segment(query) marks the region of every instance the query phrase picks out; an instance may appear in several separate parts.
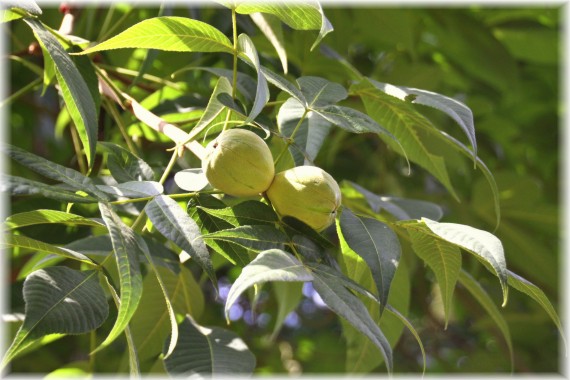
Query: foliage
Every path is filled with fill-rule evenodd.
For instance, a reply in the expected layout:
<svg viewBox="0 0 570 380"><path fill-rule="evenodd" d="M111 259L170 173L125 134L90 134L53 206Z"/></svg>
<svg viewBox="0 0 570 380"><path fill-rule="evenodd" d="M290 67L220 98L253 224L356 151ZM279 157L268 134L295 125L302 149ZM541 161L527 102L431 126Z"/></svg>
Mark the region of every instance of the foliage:
<svg viewBox="0 0 570 380"><path fill-rule="evenodd" d="M552 366L539 366L540 358L556 359L556 328L565 337L556 309L555 247L540 244L558 231L555 207L542 200L532 175L548 178L556 174L556 162L523 160L545 149L549 136L532 145L516 123L528 128L552 120L552 102L537 100L541 91L552 98L556 57L537 51L556 38L557 12L550 9L492 10L324 9L316 2L272 4L225 2L202 8L135 8L125 4L77 9L62 5L63 23L58 31L52 27L62 15L29 1L7 4L2 19L12 36L11 59L15 92L1 103L9 106L13 141L0 149L13 166L2 178L2 190L9 195L12 212L4 221L2 247L10 251L13 275L11 312L17 321L3 364L18 373L28 354L49 356L61 349L61 356L33 369L39 372L109 373L195 375L300 372L346 372L473 371L475 367L450 367L453 361L485 360L484 341L505 346L482 371L556 371ZM246 128L266 138L277 172L301 165L320 165L341 181L342 205L334 225L320 233L296 219L277 216L265 194L246 198L231 197L210 186L200 168L206 144L228 128ZM521 338L520 326L548 332L537 347ZM449 343L450 354L434 341L447 334L462 341ZM28 112L28 97L42 105L43 116ZM556 180L545 181L545 192L556 201ZM47 117L53 130L46 134L38 127ZM319 367L318 355L326 355L329 368ZM513 122L500 115L514 112ZM65 354L66 344L77 354ZM537 352L536 361L523 362ZM524 100L535 107L519 107ZM529 47L521 42L532 35Z"/></svg>

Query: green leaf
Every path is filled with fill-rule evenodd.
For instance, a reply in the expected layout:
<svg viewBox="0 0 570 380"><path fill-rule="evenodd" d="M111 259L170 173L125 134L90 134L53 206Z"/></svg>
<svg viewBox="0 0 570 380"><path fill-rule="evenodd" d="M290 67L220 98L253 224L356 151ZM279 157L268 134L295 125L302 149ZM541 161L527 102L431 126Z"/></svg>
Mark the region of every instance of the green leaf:
<svg viewBox="0 0 570 380"><path fill-rule="evenodd" d="M98 145L100 147L108 153L107 158L107 165L113 177L120 183L134 181L150 181L154 180L154 173L151 167L144 161L126 149L118 145L107 142L99 142Z"/></svg>
<svg viewBox="0 0 570 380"><path fill-rule="evenodd" d="M514 364L514 360L513 351L509 327L498 308L484 289L470 274L463 270L461 270L459 276L460 283L467 289L486 311L496 323L504 338L510 354L511 368Z"/></svg>
<svg viewBox="0 0 570 380"><path fill-rule="evenodd" d="M279 219L271 207L261 202L251 200L247 201L241 202L234 206L218 209L197 206L203 211L210 215L223 220L229 224L235 227L243 225L270 225L275 226Z"/></svg>
<svg viewBox="0 0 570 380"><path fill-rule="evenodd" d="M392 280L396 271L400 259L401 249L399 241L395 233L385 224L375 219L355 216L349 209L345 208L340 216L339 225L339 229L348 245L352 250L363 258L368 265L370 269L379 295L379 299L382 306L386 305Z"/></svg>
<svg viewBox="0 0 570 380"><path fill-rule="evenodd" d="M240 54L245 56L253 65L257 73L257 86L255 99L249 114L244 123L249 123L255 119L263 109L270 97L269 91L265 76L261 72L261 67L257 51L251 39L245 34L240 34L238 38L238 50Z"/></svg>
<svg viewBox="0 0 570 380"><path fill-rule="evenodd" d="M214 27L206 23L191 18L166 16L153 18L142 21L113 37L95 46L85 50L80 54L90 54L99 51L126 48L144 48L168 51L191 52L221 52L232 53L233 49L231 42L224 34Z"/></svg>
<svg viewBox="0 0 570 380"><path fill-rule="evenodd" d="M440 94L425 90L400 86L396 86L386 83L382 83L369 79L370 83L380 90L405 102L412 95L414 98L411 103L419 104L435 108L449 115L462 129L468 138L473 148L473 158L477 157L477 146L472 110L464 104L452 98Z"/></svg>
<svg viewBox="0 0 570 380"><path fill-rule="evenodd" d="M96 351L108 346L124 331L136 310L142 296L142 276L140 270L139 257L142 253L135 234L132 229L122 222L121 218L117 215L109 205L103 203L99 203L99 208L104 221L109 231L119 273L120 287L120 304L117 318L113 327L107 337L99 346Z"/></svg>
<svg viewBox="0 0 570 380"><path fill-rule="evenodd" d="M0 23L6 23L24 17L24 15L13 11L9 9L0 9Z"/></svg>
<svg viewBox="0 0 570 380"><path fill-rule="evenodd" d="M0 149L14 160L32 170L48 178L65 183L68 186L77 191L83 191L88 193L101 200L108 200L108 196L97 188L91 179L77 171L55 163L17 147L9 145L3 145Z"/></svg>
<svg viewBox="0 0 570 380"><path fill-rule="evenodd" d="M94 203L99 201L97 199L87 195L82 195L70 192L54 186L31 180L20 177L0 174L0 191L9 193L12 195L33 195L40 194L44 197L64 202L81 203Z"/></svg>
<svg viewBox="0 0 570 380"><path fill-rule="evenodd" d="M272 83L273 85L297 99L300 103L305 104L307 103L305 98L301 91L293 84L286 79L267 68L262 65L261 71L266 78L268 82Z"/></svg>
<svg viewBox="0 0 570 380"><path fill-rule="evenodd" d="M136 312L130 322L131 330L140 361L143 368L157 357L162 351L165 342L171 334L171 328L169 320L169 312L165 304L164 295L156 276L149 274L143 280L144 295ZM185 315L189 314L198 320L204 309L204 297L200 288L190 270L179 264L181 274L177 275L164 267L157 267L166 291L169 296L173 310L177 314Z"/></svg>
<svg viewBox="0 0 570 380"><path fill-rule="evenodd" d="M174 181L179 188L186 191L191 192L198 192L208 187L209 183L207 178L205 174L201 168L193 168L189 169L185 169L177 172L174 176Z"/></svg>
<svg viewBox="0 0 570 380"><path fill-rule="evenodd" d="M255 80L250 76L246 74L241 72L237 72L237 77L236 86L238 91L249 101L254 101L256 94L257 84ZM219 77L223 77L227 79L229 84L233 79L233 70L219 68L213 67L189 67L182 70L201 70L209 72ZM171 75L175 76L182 71L181 70L176 73ZM231 86L230 88L230 94L231 92Z"/></svg>
<svg viewBox="0 0 570 380"><path fill-rule="evenodd" d="M115 186L101 185L96 186L101 190L116 197L137 198L142 198L156 196L162 194L164 191L162 184L154 181L134 181L130 182L121 183Z"/></svg>
<svg viewBox="0 0 570 380"><path fill-rule="evenodd" d="M503 292L503 306L506 305L508 297L508 288L507 284L508 278L506 263L502 243L497 237L488 232L464 225L452 223L439 223L422 217L422 222L436 235L440 237L444 240L454 244L473 254L483 262L491 266L492 270L498 276Z"/></svg>
<svg viewBox="0 0 570 380"><path fill-rule="evenodd" d="M334 312L345 319L355 328L370 339L380 350L385 359L387 369L390 374L393 369L392 350L388 341L378 326L371 317L368 311L360 299L345 288L344 284L333 277L327 276L323 276L319 273L313 272L313 286L328 307Z"/></svg>
<svg viewBox="0 0 570 380"><path fill-rule="evenodd" d="M461 252L459 248L454 245L433 237L429 234L425 234L411 229L409 233L414 251L434 272L441 291L443 302L445 317L445 328L447 328L450 313L453 294L461 269Z"/></svg>
<svg viewBox="0 0 570 380"><path fill-rule="evenodd" d="M314 112L308 112L304 105L294 98L290 98L282 104L277 115L277 122L279 130L285 137L291 137L295 130L294 143L288 148L292 155L297 166L303 165L308 161L314 161L324 141L329 134L332 124ZM304 116L304 119L299 126L299 122Z"/></svg>
<svg viewBox="0 0 570 380"><path fill-rule="evenodd" d="M201 235L200 229L194 220L188 216L175 200L161 194L148 203L145 209L148 216L157 230L163 235L185 251L203 269L217 288L217 281L208 250Z"/></svg>
<svg viewBox="0 0 570 380"><path fill-rule="evenodd" d="M246 225L210 233L203 235L203 239L207 242L212 240L228 242L242 247L254 252L259 252L274 248L283 249L284 245L288 242L287 236L275 227L266 225Z"/></svg>
<svg viewBox="0 0 570 380"><path fill-rule="evenodd" d="M204 208L213 209L221 209L227 207L222 201L210 195L205 194L201 194L189 201L188 210L190 217L194 219L199 226L202 234L205 235L209 233L232 228L232 225L225 221L209 214L204 211ZM220 254L233 264L242 267L248 264L251 260L247 249L234 244L219 240L211 240L207 243L212 249Z"/></svg>
<svg viewBox="0 0 570 380"><path fill-rule="evenodd" d="M436 130L430 121L413 109L410 104L387 94L377 88L368 81L364 80L352 86L351 90L361 97L369 116L389 131L397 140L384 138L385 136L380 133L386 143L399 153L404 154L411 160L425 169L437 178L456 199L459 199L450 181L444 158L430 148L421 132L426 131L434 135ZM395 144L396 140L401 146Z"/></svg>
<svg viewBox="0 0 570 380"><path fill-rule="evenodd" d="M8 217L2 225L2 228L6 230L10 230L33 225L58 223L74 225L83 225L97 227L105 226L100 222L94 219L90 219L74 214L55 210L43 209L15 214Z"/></svg>
<svg viewBox="0 0 570 380"><path fill-rule="evenodd" d="M297 82L307 102L306 107L311 109L322 108L339 102L347 98L348 94L345 88L339 84L320 77L310 76L305 76L297 79Z"/></svg>
<svg viewBox="0 0 570 380"><path fill-rule="evenodd" d="M547 313L560 332L566 351L568 350L567 343L561 322L554 308L548 298L541 289L529 281L511 271L508 271L508 285L529 296L539 304Z"/></svg>
<svg viewBox="0 0 570 380"><path fill-rule="evenodd" d="M315 48L325 35L332 31L333 27L325 16L319 3L315 1L306 1L302 3L290 3L282 1L278 1L267 3L248 1L239 4L235 9L237 13L245 14L249 14L258 12L271 14L277 17L292 28L298 30L319 30L319 36L311 48L312 51Z"/></svg>
<svg viewBox="0 0 570 380"><path fill-rule="evenodd" d="M272 281L285 282L300 282L312 281L313 277L310 271L300 262L290 254L282 250L276 249L271 249L262 252L242 270L240 275L233 284L227 296L225 307L225 314L228 321L229 311L232 306L238 299L241 294L253 285Z"/></svg>
<svg viewBox="0 0 570 380"><path fill-rule="evenodd" d="M343 181L342 185L347 185L354 189L363 195L371 209L376 213L380 213L383 209L399 220L404 220L419 219L423 217L438 221L443 215L443 209L437 204L420 200L400 198L389 196L381 196L373 193L358 184L348 181Z"/></svg>
<svg viewBox="0 0 570 380"><path fill-rule="evenodd" d="M98 328L108 317L108 305L106 297L97 279L97 271L89 271L81 272L65 267L54 266L36 271L29 275L24 283L23 292L25 304L25 319L3 360L2 368L27 347L43 336L54 333L69 334L83 334Z"/></svg>
<svg viewBox="0 0 570 380"><path fill-rule="evenodd" d="M83 77L66 51L53 34L49 32L41 22L35 19L27 18L24 20L32 29L38 41L45 49L55 64L56 70L56 75L60 86L63 99L75 125L85 151L89 166L93 165L95 156L97 137L98 124L97 119L97 111L95 107L95 103L90 90Z"/></svg>
<svg viewBox="0 0 570 380"><path fill-rule="evenodd" d="M278 306L275 324L271 335L271 339L274 340L281 328L287 316L296 309L303 296L302 289L304 284L296 282L274 282L272 285L273 293Z"/></svg>
<svg viewBox="0 0 570 380"><path fill-rule="evenodd" d="M41 9L34 0L3 0L3 7L8 9L15 8L23 10L33 15L39 16L43 13Z"/></svg>
<svg viewBox="0 0 570 380"><path fill-rule="evenodd" d="M222 131L226 121L240 121L245 122L245 117L238 112L232 111L229 120L226 113L230 111L227 104L233 104L232 95L232 87L229 81L226 77L220 77L217 82L216 85L204 112L201 118L193 129L188 133L188 140L195 139L202 136L216 132Z"/></svg>
<svg viewBox="0 0 570 380"><path fill-rule="evenodd" d="M82 262L92 267L97 265L90 259L84 255L64 247L60 247L30 238L23 235L18 235L12 234L6 237L0 243L0 248L11 248L16 247L33 250L34 251L43 252L57 255L66 258Z"/></svg>
<svg viewBox="0 0 570 380"><path fill-rule="evenodd" d="M270 14L256 13L251 13L250 16L253 21L273 46L280 60L284 72L286 75L288 71L287 50L286 52L285 41L282 25L278 18Z"/></svg>
<svg viewBox="0 0 570 380"><path fill-rule="evenodd" d="M180 337L176 348L170 357L164 360L166 370L171 376L208 377L235 375L248 375L252 374L256 364L255 356L249 350L245 343L233 332L217 327L203 327L197 324L190 316L186 317L179 326Z"/></svg>

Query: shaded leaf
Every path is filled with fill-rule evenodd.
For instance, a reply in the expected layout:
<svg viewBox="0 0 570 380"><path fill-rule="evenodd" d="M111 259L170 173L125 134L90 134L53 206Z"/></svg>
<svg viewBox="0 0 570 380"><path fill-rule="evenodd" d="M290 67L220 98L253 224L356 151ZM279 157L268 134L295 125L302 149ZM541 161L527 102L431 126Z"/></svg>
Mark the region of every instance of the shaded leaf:
<svg viewBox="0 0 570 380"><path fill-rule="evenodd" d="M16 8L21 9L33 15L39 16L43 13L41 9L34 0L3 0L3 8Z"/></svg>
<svg viewBox="0 0 570 380"><path fill-rule="evenodd" d="M306 104L306 100L304 96L300 90L293 84L286 79L272 71L266 67L262 66L261 71L268 81L278 88L292 96L296 99L302 104Z"/></svg>
<svg viewBox="0 0 570 380"><path fill-rule="evenodd" d="M355 183L348 181L342 181L363 195L370 207L376 213L380 213L383 209L399 220L421 219L423 217L438 221L443 217L443 209L437 204L420 200L401 198L390 196L383 196L375 194Z"/></svg>
<svg viewBox="0 0 570 380"><path fill-rule="evenodd" d="M271 336L274 340L281 328L287 316L293 311L294 311L300 302L303 296L302 289L304 284L297 282L274 282L272 285L273 293L275 297L278 307L275 324Z"/></svg>
<svg viewBox="0 0 570 380"><path fill-rule="evenodd" d="M337 103L338 102L347 98L348 94L345 88L339 84L320 77L310 76L304 76L297 79L297 82L307 102L306 106L311 109L320 108Z"/></svg>
<svg viewBox="0 0 570 380"><path fill-rule="evenodd" d="M56 67L56 74L61 90L61 94L72 119L75 125L83 146L89 166L93 164L96 149L98 122L97 123L98 116L93 97L91 91L79 71L70 57L54 35L48 31L44 25L38 20L29 18L23 19L32 29L40 44L45 48Z"/></svg>
<svg viewBox="0 0 570 380"><path fill-rule="evenodd" d="M169 51L190 52L221 52L232 53L233 48L231 42L224 34L214 27L201 21L183 17L164 16L144 20L109 39L85 50L80 54L88 54L99 51L124 48L143 48Z"/></svg>
<svg viewBox="0 0 570 380"><path fill-rule="evenodd" d="M77 171L52 162L42 157L33 154L15 146L8 145L4 145L0 148L3 152L22 165L46 177L63 183L77 191L83 191L92 195L101 200L108 200L107 195L98 189L89 177L87 177Z"/></svg>
<svg viewBox="0 0 570 380"><path fill-rule="evenodd" d="M247 375L252 374L256 364L255 356L249 350L245 343L233 332L217 327L203 327L197 324L188 314L179 326L179 340L172 355L164 360L165 367L168 373L173 376L205 377L226 375Z"/></svg>
<svg viewBox="0 0 570 380"><path fill-rule="evenodd" d="M500 311L494 303L491 298L480 284L468 273L464 270L461 270L459 276L460 283L467 289L486 311L495 322L499 328L504 338L509 351L511 364L511 369L514 364L514 360L513 351L509 327L506 321L503 317Z"/></svg>
<svg viewBox="0 0 570 380"><path fill-rule="evenodd" d="M279 130L285 137L291 137L295 131L294 142L289 148L297 166L303 165L308 161L313 161L316 157L331 128L331 123L323 118L315 112L309 112L296 98L290 98L282 104L277 115L277 122ZM298 125L302 117L304 119L300 125Z"/></svg>
<svg viewBox="0 0 570 380"><path fill-rule="evenodd" d="M345 208L340 217L339 228L346 242L351 249L363 258L370 268L379 296L380 301L382 306L386 306L389 293L390 286L400 260L401 250L399 241L395 233L386 225L378 220L366 217L359 217L353 214L349 209Z"/></svg>
<svg viewBox="0 0 570 380"><path fill-rule="evenodd" d="M131 182L127 182L121 183L115 186L100 185L96 186L101 190L116 197L137 198L142 198L156 196L162 194L164 191L162 184L154 181L133 181Z"/></svg>
<svg viewBox="0 0 570 380"><path fill-rule="evenodd" d="M139 258L142 253L135 234L132 229L125 224L109 205L103 203L99 203L99 208L104 221L108 228L119 273L120 291L120 303L118 309L118 316L112 329L104 341L98 346L97 351L108 346L128 327L128 324L136 310L142 295L142 276L140 271Z"/></svg>
<svg viewBox="0 0 570 380"><path fill-rule="evenodd" d="M218 209L197 206L202 210L210 215L223 220L235 227L242 225L271 225L273 226L279 221L277 216L271 207L261 202L252 200L241 202L234 206Z"/></svg>
<svg viewBox="0 0 570 380"><path fill-rule="evenodd" d="M210 258L209 253L203 239L199 228L195 221L186 214L176 201L161 194L148 203L145 209L148 216L157 230L163 235L189 254L194 261L203 269L217 288L217 281Z"/></svg>
<svg viewBox="0 0 570 380"><path fill-rule="evenodd" d="M107 165L113 177L120 183L134 181L154 181L154 173L151 167L144 161L126 149L118 145L108 142L99 142L98 145L108 152Z"/></svg>
<svg viewBox="0 0 570 380"><path fill-rule="evenodd" d="M312 274L305 266L289 253L278 249L271 249L261 253L243 269L240 275L233 284L228 294L225 306L225 313L228 320L229 310L243 292L253 285L276 281L295 282L300 281L302 282L314 280Z"/></svg>
<svg viewBox="0 0 570 380"><path fill-rule="evenodd" d="M385 359L387 369L390 374L393 368L392 354L392 350L388 341L378 326L370 316L369 312L359 298L346 289L345 286L336 279L313 272L313 286L328 307L334 312L348 321L352 326L365 335L379 348Z"/></svg>
<svg viewBox="0 0 570 380"><path fill-rule="evenodd" d="M0 191L4 192L8 192L13 195L34 195L39 194L47 198L64 202L83 203L95 203L99 200L88 195L82 195L74 193L49 185L20 177L0 174Z"/></svg>
<svg viewBox="0 0 570 380"><path fill-rule="evenodd" d="M553 322L557 327L562 338L566 351L568 350L564 332L559 318L554 308L543 291L531 282L516 274L508 270L508 284L512 287L526 294L536 301L547 313Z"/></svg>
<svg viewBox="0 0 570 380"><path fill-rule="evenodd" d="M222 201L207 194L200 194L189 202L188 209L189 214L196 222L199 226L202 234L205 235L209 233L232 228L232 225L223 220L206 213L202 208L215 209L221 209L227 207ZM220 240L211 240L207 242L209 247L220 254L233 264L243 267L250 262L249 253L247 249L241 246Z"/></svg>
<svg viewBox="0 0 570 380"><path fill-rule="evenodd" d="M106 297L97 279L97 271L89 271L81 272L65 267L54 266L36 271L29 275L24 284L23 293L25 304L25 319L3 360L2 367L39 338L49 334L57 333L66 334L80 334L89 332L100 326L106 319L108 315L108 306Z"/></svg>
<svg viewBox="0 0 570 380"><path fill-rule="evenodd" d="M203 239L207 241L213 240L222 241L234 244L255 252L258 252L274 248L283 249L284 245L288 242L287 236L275 227L266 225L246 225L230 229L227 229L203 235Z"/></svg>
<svg viewBox="0 0 570 380"><path fill-rule="evenodd" d="M244 123L249 123L255 119L263 109L270 97L269 91L265 76L261 72L261 68L257 51L251 39L245 34L240 34L237 41L239 53L245 55L253 65L257 73L257 84L255 100L248 116Z"/></svg>

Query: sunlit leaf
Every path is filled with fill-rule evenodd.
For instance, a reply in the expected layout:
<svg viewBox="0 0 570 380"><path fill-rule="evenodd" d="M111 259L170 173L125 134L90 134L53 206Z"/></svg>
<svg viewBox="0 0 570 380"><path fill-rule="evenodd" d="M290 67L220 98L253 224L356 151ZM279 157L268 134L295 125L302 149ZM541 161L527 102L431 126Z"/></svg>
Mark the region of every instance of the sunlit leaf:
<svg viewBox="0 0 570 380"><path fill-rule="evenodd" d="M7 218L2 225L3 228L8 230L28 226L40 224L58 224L83 225L97 227L105 226L102 223L96 220L87 218L74 214L56 210L42 209L14 214Z"/></svg>
<svg viewBox="0 0 570 380"><path fill-rule="evenodd" d="M261 13L251 13L250 16L253 21L271 43L275 50L280 60L284 73L287 74L288 70L287 52L285 46L285 40L281 22L273 15Z"/></svg>
<svg viewBox="0 0 570 380"><path fill-rule="evenodd" d="M414 251L434 272L442 295L446 327L448 322L451 310L451 305L455 286L459 276L461 268L461 250L456 246L434 238L430 235L415 231L410 229L409 233Z"/></svg>
<svg viewBox="0 0 570 380"><path fill-rule="evenodd" d="M480 230L470 226L452 223L440 223L423 218L422 221L432 232L443 239L460 247L472 253L490 265L492 269L498 277L503 289L503 305L506 304L508 297L508 290L507 281L508 277L505 258L502 243L496 236L486 231Z"/></svg>
<svg viewBox="0 0 570 380"><path fill-rule="evenodd" d="M121 183L115 186L101 185L96 186L101 190L116 197L136 198L140 198L156 196L161 194L165 191L163 187L160 183L153 181L133 181Z"/></svg>
<svg viewBox="0 0 570 380"><path fill-rule="evenodd" d="M222 52L231 53L233 49L231 42L224 34L214 27L201 21L183 17L164 16L144 20L109 39L85 50L80 54L88 54L99 51L126 48L145 48L169 51L190 52Z"/></svg>

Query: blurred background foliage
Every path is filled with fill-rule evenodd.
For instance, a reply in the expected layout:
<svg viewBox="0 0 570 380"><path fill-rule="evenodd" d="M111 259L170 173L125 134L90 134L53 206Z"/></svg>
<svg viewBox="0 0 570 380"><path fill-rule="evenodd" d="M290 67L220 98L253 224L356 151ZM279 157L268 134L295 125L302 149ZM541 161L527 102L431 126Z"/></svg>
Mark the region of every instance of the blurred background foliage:
<svg viewBox="0 0 570 380"><path fill-rule="evenodd" d="M383 7L379 4L346 8L329 5L323 9L336 30L322 42L345 58L363 74L382 82L434 91L463 101L473 110L478 144L478 155L495 175L501 195L501 222L496 234L503 242L509 268L541 287L559 311L560 211L560 87L562 19L558 7L457 7L447 8ZM351 180L376 193L432 201L445 207L445 220L493 231L495 221L489 186L470 161L456 161L448 170L461 202L455 200L429 174L414 165L409 175L405 161L375 137L349 134L335 128L315 161L338 180ZM404 252L411 282L408 317L420 333L428 355L428 373L510 372L511 367L507 347L491 318L458 283L450 324L445 330L441 305L431 272L410 252ZM299 308L287 318L285 327L273 342L270 338L277 308L269 288L261 296L255 317L247 305L237 311L233 328L257 355L259 373L336 373L344 371L346 345L341 336L341 324L306 288ZM215 77L201 70L187 71L172 80L171 73L188 66L231 67L230 56L149 52L142 50L115 50L98 57L114 78L128 85L130 94L156 112L184 122L197 119L192 108L206 105ZM7 116L12 143L67 166L77 166L67 114L60 111L57 94L51 87L42 97L41 85L15 102ZM501 309L509 325L515 354L515 372L559 372L558 333L545 312L531 299L512 290L507 308ZM102 7L85 3L78 17L74 34L93 41L101 41L142 20L159 14L186 16L206 21L231 36L230 12L215 6L144 8L116 3ZM321 76L349 87L352 79L350 71L322 48L309 52L316 33L285 30L290 78L309 75ZM14 372L48 372L73 361L78 369L87 363L85 341L69 336L14 362ZM2 26L11 58L8 66L12 94L38 77L22 61L43 65L41 55L30 55L29 46L34 40L28 27L19 21ZM125 116L125 121L148 161L159 170L166 165L168 142ZM421 372L421 356L414 338L405 330L394 352L395 372ZM239 28L251 36L266 66L282 71L275 51L249 18L238 14ZM86 232L81 228L47 226L26 230L29 237L40 236L45 241L65 245L61 238L77 240ZM99 353L96 371L111 372L124 367L124 346L119 343ZM464 265L500 305L500 289L488 273L464 255ZM439 128L467 143L452 119L435 110L416 105ZM26 259L15 257L12 263L12 310L21 310L21 272ZM199 324L224 326L221 303L207 303L203 308ZM60 208L59 204L43 199L11 202L12 213L41 208ZM122 144L122 139L105 111L100 114L100 138ZM63 18L56 8L43 7L42 21L56 30ZM152 97L164 79L177 85ZM229 269L223 281L232 282L238 274ZM34 178L34 174L12 167L20 175ZM348 99L352 106L361 107L355 98ZM149 75L145 78L136 78L140 70ZM383 366L374 369L384 374Z"/></svg>

